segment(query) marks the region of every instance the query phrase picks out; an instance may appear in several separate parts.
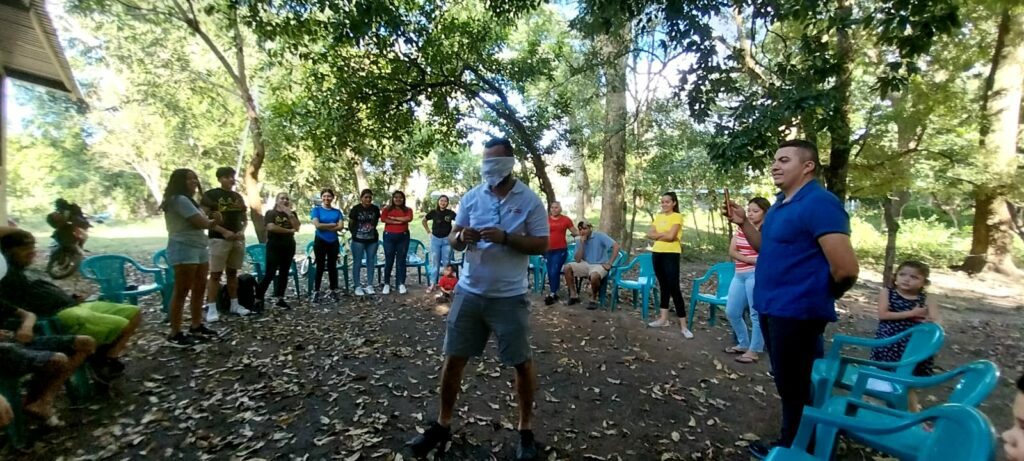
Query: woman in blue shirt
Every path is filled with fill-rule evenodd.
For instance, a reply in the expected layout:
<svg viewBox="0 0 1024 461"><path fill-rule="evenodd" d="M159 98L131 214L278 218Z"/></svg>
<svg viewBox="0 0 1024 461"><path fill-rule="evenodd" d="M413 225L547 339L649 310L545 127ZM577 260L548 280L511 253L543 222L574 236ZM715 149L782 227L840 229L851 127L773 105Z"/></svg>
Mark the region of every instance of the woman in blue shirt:
<svg viewBox="0 0 1024 461"><path fill-rule="evenodd" d="M316 230L314 240L314 250L316 271L315 284L315 289L312 295L311 302L326 301L336 301L338 293L338 271L337 266L340 250L340 243L338 233L344 229L342 211L332 206L336 195L331 188L324 188L321 192L321 205L313 208L310 215L313 224ZM330 291L322 297L320 291L324 271L328 273Z"/></svg>

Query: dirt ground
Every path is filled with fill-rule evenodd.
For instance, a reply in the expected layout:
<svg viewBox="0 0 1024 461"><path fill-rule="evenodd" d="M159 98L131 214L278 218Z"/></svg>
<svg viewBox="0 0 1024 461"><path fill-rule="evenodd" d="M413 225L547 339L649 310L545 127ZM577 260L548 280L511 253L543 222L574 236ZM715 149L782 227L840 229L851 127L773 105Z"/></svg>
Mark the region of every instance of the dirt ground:
<svg viewBox="0 0 1024 461"><path fill-rule="evenodd" d="M221 340L193 351L170 348L162 343L166 331L154 297L143 301L148 320L126 358L127 374L106 395L81 408L60 407L66 428L32 430L35 445L27 452L0 451L3 459L188 459L300 459L389 460L407 458L402 445L436 416L438 375L447 306L428 297L411 273L409 295L346 297L333 308L301 306L289 311L271 311L257 318L225 318L214 326L226 332ZM695 340L684 340L676 328L648 329L626 300L617 311L588 311L578 306L545 306L535 294L532 315L534 356L539 374L535 430L548 459L631 460L705 459L748 460L745 444L756 437L775 438L780 414L773 382L767 375L767 356L758 364L742 365L722 351L731 344L731 331L720 310L715 327L708 326L708 306L698 307ZM1014 381L1024 370L1024 297L1017 282L999 279L970 279L956 274L937 274L932 291L942 296L947 342L936 363L943 370L980 358L996 361L1002 373L1000 386L982 407L998 430L1009 426ZM464 460L513 459L516 437L513 427L517 411L511 372L497 363L493 341L483 359L470 362L457 408L454 443L443 459ZM869 273L840 304L841 321L829 327L827 334L874 335L874 303L881 276ZM860 447L843 444L839 459L880 459ZM707 265L687 264L684 268L683 293ZM71 281L80 290L89 284Z"/></svg>

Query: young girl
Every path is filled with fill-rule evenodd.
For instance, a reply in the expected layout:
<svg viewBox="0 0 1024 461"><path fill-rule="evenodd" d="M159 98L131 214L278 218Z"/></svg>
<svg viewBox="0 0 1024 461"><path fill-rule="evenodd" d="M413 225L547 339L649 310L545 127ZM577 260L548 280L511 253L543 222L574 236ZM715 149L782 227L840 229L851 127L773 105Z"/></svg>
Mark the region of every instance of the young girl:
<svg viewBox="0 0 1024 461"><path fill-rule="evenodd" d="M455 275L455 269L453 265L450 264L445 267L443 277L440 278L437 285L440 291L436 298L439 301L443 300L446 301L450 299L458 282L458 278Z"/></svg>
<svg viewBox="0 0 1024 461"><path fill-rule="evenodd" d="M937 323L940 319L935 299L928 297L924 289L929 283L930 268L919 261L905 261L898 266L893 287L883 289L879 295L878 304L879 323L876 338L887 338L903 332L919 323L929 321ZM876 361L894 362L899 361L910 338L905 338L893 344L873 349L870 358ZM927 376L932 374L933 359L928 359L917 366L913 374L920 376ZM911 410L916 411L920 408L915 395L910 392L909 405Z"/></svg>

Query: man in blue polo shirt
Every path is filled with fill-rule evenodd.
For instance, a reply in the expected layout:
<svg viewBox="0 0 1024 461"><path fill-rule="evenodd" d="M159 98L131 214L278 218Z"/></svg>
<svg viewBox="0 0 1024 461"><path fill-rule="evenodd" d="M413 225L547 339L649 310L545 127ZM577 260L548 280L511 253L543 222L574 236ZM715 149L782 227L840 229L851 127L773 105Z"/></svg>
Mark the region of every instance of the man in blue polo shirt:
<svg viewBox="0 0 1024 461"><path fill-rule="evenodd" d="M771 444L754 443L750 445L751 454L763 458L774 445L790 446L797 431L804 405L810 403L812 362L822 355L821 340L826 324L836 321L835 302L856 282L859 268L850 240L849 218L840 201L814 178L820 164L816 144L803 140L791 140L781 144L775 155L771 170L773 181L780 189L775 203L767 213L760 231L746 221L743 209L734 203L727 204L726 212L732 222L741 225L750 243L759 253L755 276L754 305L760 316L761 327L769 353L775 381L782 405L781 438Z"/></svg>
<svg viewBox="0 0 1024 461"><path fill-rule="evenodd" d="M529 309L527 269L530 255L541 255L547 250L549 230L545 206L534 192L511 175L515 162L511 145L507 139L492 139L486 143L481 173L485 183L467 192L462 200L449 241L456 251L465 251L464 266L448 315L444 348L445 360L441 376L441 405L437 421L432 422L425 432L409 442L414 456L423 457L436 447L442 447L451 437L450 423L468 358L482 354L492 331L496 337L501 363L515 368L519 415L518 429L520 436L516 460L536 459L538 451L531 428L531 420L536 382L529 341Z"/></svg>

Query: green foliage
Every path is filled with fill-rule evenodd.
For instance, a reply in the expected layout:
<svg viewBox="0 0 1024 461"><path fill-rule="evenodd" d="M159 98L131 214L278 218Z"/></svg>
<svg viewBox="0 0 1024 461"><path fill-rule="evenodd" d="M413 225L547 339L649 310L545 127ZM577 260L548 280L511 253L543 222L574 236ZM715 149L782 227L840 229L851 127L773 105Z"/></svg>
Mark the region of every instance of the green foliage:
<svg viewBox="0 0 1024 461"><path fill-rule="evenodd" d="M901 223L901 229L897 239L897 261L909 259L917 259L937 268L946 268L962 261L963 255L970 247L970 229L956 230L932 218L930 219L904 219ZM886 241L886 233L855 214L851 219L851 239L859 257L863 262L881 265L884 260Z"/></svg>

